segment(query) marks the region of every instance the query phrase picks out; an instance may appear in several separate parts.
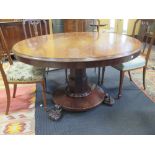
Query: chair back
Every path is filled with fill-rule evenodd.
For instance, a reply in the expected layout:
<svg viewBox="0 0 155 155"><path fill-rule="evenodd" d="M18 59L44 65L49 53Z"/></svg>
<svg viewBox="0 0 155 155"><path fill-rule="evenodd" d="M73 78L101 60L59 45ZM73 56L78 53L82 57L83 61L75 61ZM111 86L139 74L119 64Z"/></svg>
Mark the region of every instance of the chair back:
<svg viewBox="0 0 155 155"><path fill-rule="evenodd" d="M24 19L23 22L23 27L25 38L33 37L43 35L47 35L48 33L47 22L46 20L36 19Z"/></svg>
<svg viewBox="0 0 155 155"><path fill-rule="evenodd" d="M155 25L155 20L151 19L137 19L134 24L132 35L132 37L134 37L138 39L142 42L143 42L143 46L142 53L145 57L146 61L146 66L148 62L148 61L152 48L153 45L155 40L155 30L154 23ZM139 26L139 30L137 34L136 31L138 28Z"/></svg>
<svg viewBox="0 0 155 155"><path fill-rule="evenodd" d="M3 59L5 56L8 60L11 66L13 63L10 53L9 49L4 36L3 33L2 29L1 28L0 26L0 42L1 48L0 53Z"/></svg>

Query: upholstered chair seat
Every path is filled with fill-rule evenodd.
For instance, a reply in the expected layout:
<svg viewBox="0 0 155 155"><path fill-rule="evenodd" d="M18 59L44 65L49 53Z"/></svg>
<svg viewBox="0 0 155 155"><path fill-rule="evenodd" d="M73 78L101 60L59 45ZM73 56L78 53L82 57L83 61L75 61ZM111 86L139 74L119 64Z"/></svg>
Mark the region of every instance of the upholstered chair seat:
<svg viewBox="0 0 155 155"><path fill-rule="evenodd" d="M20 62L14 62L12 66L11 64L10 67L6 73L8 82L28 82L33 81L31 82L40 81L43 79L44 69L36 67Z"/></svg>
<svg viewBox="0 0 155 155"><path fill-rule="evenodd" d="M126 70L131 70L143 67L144 65L145 67L146 59L142 56L141 55L132 60L118 65L114 66L113 67L119 70L128 71Z"/></svg>

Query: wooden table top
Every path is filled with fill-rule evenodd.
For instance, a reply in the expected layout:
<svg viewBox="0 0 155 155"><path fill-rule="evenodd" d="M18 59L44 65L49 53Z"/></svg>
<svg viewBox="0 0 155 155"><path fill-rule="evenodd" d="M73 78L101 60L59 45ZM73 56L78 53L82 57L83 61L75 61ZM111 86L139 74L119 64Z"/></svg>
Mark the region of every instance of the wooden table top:
<svg viewBox="0 0 155 155"><path fill-rule="evenodd" d="M125 35L121 35L113 33L99 32L101 33L95 32L74 32L72 33L63 33L40 36L24 40L19 42L14 45L12 49L18 59L22 59L21 61L32 64L30 61L47 62L51 63L63 63L63 65L66 63L74 63L101 62L109 60L112 61L118 59L119 63L130 60L138 55L140 51L142 45L140 41L134 38ZM30 62L26 62L27 59Z"/></svg>

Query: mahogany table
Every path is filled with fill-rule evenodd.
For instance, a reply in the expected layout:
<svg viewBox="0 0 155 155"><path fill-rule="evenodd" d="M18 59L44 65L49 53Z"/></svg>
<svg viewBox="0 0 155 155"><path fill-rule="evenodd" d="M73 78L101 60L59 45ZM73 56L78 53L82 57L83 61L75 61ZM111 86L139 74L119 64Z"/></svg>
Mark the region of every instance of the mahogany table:
<svg viewBox="0 0 155 155"><path fill-rule="evenodd" d="M108 33L104 32L100 33L96 32L75 32L71 33L63 33L55 34L40 36L24 40L19 42L14 45L12 49L16 56L19 61L36 66L41 67L64 68L70 69L69 80L67 86L56 90L54 94L54 103L61 105L65 109L75 111L82 111L93 108L102 103L105 97L105 92L100 87L88 82L86 72L86 68L99 67L107 66L111 66L131 60L138 56L140 53L141 47L142 45L140 41L134 38L125 35L121 35L113 33Z"/></svg>

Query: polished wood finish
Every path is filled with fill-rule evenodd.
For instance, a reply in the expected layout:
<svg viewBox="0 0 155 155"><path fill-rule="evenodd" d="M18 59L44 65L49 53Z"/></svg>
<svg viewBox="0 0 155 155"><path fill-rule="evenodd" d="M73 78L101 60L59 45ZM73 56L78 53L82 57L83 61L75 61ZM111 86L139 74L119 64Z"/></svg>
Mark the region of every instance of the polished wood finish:
<svg viewBox="0 0 155 155"><path fill-rule="evenodd" d="M10 64L13 64L13 62L11 58L9 49L8 44L7 44L4 36L2 30L0 26L0 43L1 47L0 52L1 52L3 56L7 56L8 60Z"/></svg>
<svg viewBox="0 0 155 155"><path fill-rule="evenodd" d="M24 34L22 20L6 20L8 21L4 20L6 21L0 21L0 27L2 31L4 37L8 46L8 52L11 52L11 50L14 44L24 39L25 39L25 35ZM49 24L48 20L46 20L47 22L48 35L50 33L49 30ZM28 29L28 25L26 25L26 29ZM46 34L44 33L45 31L43 28L43 34ZM27 36L30 37L30 35Z"/></svg>
<svg viewBox="0 0 155 155"><path fill-rule="evenodd" d="M85 32L86 28L85 30L86 20L84 19L64 19L64 32Z"/></svg>
<svg viewBox="0 0 155 155"><path fill-rule="evenodd" d="M11 50L13 45L18 42L24 39L24 34L22 26L22 22L20 21L6 21L8 22L4 21L6 22L0 22L0 26L5 39L8 46L8 50L10 51Z"/></svg>
<svg viewBox="0 0 155 155"><path fill-rule="evenodd" d="M63 19L64 25L64 32L95 32L95 31L99 32L99 28L107 25L105 24L101 24L99 19L65 19L64 21ZM66 71L65 71L66 73L68 72ZM66 77L68 76L67 74Z"/></svg>
<svg viewBox="0 0 155 155"><path fill-rule="evenodd" d="M64 109L72 111L83 111L88 110L97 106L102 103L105 97L105 94L103 90L98 85L97 87L95 86L92 90L91 92L92 93L87 96L83 97L71 97L67 95L65 91L65 87L59 89L54 92L53 97L54 102L62 106Z"/></svg>
<svg viewBox="0 0 155 155"><path fill-rule="evenodd" d="M88 84L88 82L86 74L86 69L70 69L70 73L69 78L68 85L66 89L66 94L67 92L68 96L75 97L81 97L88 96L91 92L91 88ZM82 84L82 88L81 86Z"/></svg>
<svg viewBox="0 0 155 155"><path fill-rule="evenodd" d="M81 68L94 67L121 63L132 59L139 55L141 48L141 42L136 39L123 35L116 34L112 33L81 32L73 33L64 33L51 35L41 36L36 37L21 41L14 45L12 50L16 55L18 59L26 63L44 67L63 68Z"/></svg>
<svg viewBox="0 0 155 155"><path fill-rule="evenodd" d="M95 67L116 64L130 60L134 58L139 55L141 48L141 42L136 39L124 35L120 35L112 33L85 32L74 32L72 33L64 33L48 35L41 36L28 39L19 42L13 46L13 50L16 56L19 60L29 64L42 67L69 68L70 70L70 75L67 81L67 87L59 90L54 93L54 100L56 104L60 104L63 108L75 111L81 111L89 109L94 107L102 103L105 97L105 94L102 89L98 86L95 87L89 84L87 80L86 69L88 67Z"/></svg>
<svg viewBox="0 0 155 155"><path fill-rule="evenodd" d="M99 28L102 27L106 26L108 24L101 24L99 19L65 19L63 20L64 26L64 32L94 32L94 30L98 32L99 32Z"/></svg>
<svg viewBox="0 0 155 155"><path fill-rule="evenodd" d="M65 109L75 111L82 111L90 109L94 107L95 107L103 102L105 95L104 91L99 87L94 84L92 84L88 83L86 72L86 69L70 69L70 73L69 78L67 85L67 86L68 87L59 89L54 93L53 98L54 102L60 105Z"/></svg>

